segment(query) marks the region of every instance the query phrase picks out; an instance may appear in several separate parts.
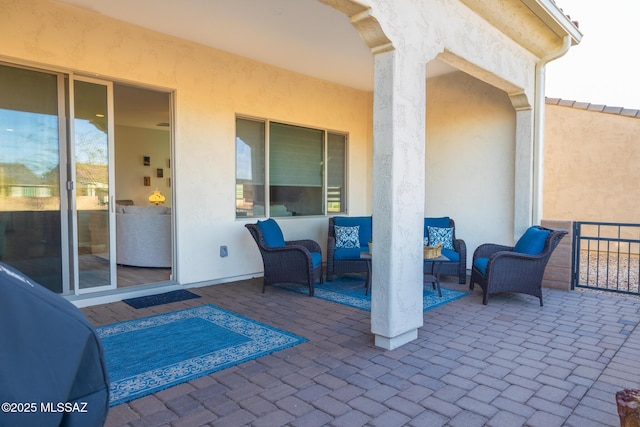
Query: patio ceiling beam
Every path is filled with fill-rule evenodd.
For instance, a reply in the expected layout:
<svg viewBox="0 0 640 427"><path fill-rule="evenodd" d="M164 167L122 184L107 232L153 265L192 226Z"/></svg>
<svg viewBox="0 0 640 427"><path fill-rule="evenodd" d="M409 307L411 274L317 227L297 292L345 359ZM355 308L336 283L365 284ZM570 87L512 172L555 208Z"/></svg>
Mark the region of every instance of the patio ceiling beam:
<svg viewBox="0 0 640 427"><path fill-rule="evenodd" d="M372 15L370 7L364 5L356 1L350 0L319 0L320 2L329 6L343 13L349 17L350 22L358 32L373 54L381 53L393 50L393 45L382 29L376 18Z"/></svg>

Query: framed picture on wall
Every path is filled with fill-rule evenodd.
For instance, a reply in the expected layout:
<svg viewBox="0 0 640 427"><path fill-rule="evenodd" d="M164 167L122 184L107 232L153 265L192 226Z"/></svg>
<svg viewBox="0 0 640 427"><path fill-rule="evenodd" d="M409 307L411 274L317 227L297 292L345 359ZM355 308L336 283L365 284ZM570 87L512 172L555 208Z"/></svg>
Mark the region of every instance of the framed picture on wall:
<svg viewBox="0 0 640 427"><path fill-rule="evenodd" d="M143 159L143 165L146 166L150 166L151 162L150 161L150 156L144 156Z"/></svg>
<svg viewBox="0 0 640 427"><path fill-rule="evenodd" d="M162 178L163 176L163 170L162 168L158 168L157 171L157 176L158 178Z"/></svg>
<svg viewBox="0 0 640 427"><path fill-rule="evenodd" d="M146 176L144 178L144 186L148 186L152 185L150 183L150 177Z"/></svg>

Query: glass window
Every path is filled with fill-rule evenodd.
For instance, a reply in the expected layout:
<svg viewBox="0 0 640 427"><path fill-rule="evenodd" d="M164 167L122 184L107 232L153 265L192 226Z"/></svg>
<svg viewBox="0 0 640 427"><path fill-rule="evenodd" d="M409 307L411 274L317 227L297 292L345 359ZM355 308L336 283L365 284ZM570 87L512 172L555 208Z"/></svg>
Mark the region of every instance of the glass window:
<svg viewBox="0 0 640 427"><path fill-rule="evenodd" d="M324 131L276 123L270 123L269 154L270 216L320 215L324 214L322 201L323 185L323 153Z"/></svg>
<svg viewBox="0 0 640 427"><path fill-rule="evenodd" d="M332 214L346 211L346 183L345 179L346 175L346 135L328 133L327 152L327 212Z"/></svg>
<svg viewBox="0 0 640 427"><path fill-rule="evenodd" d="M237 118L236 123L236 217L269 216L273 217L319 215L346 211L345 173L346 157L346 135L342 134L330 133L324 130L273 122ZM269 189L268 194L264 194L265 187ZM268 160L268 174L265 164ZM268 151L268 159L264 156Z"/></svg>
<svg viewBox="0 0 640 427"><path fill-rule="evenodd" d="M236 119L236 217L242 217L265 216L265 188L264 184L265 176L265 122L261 121L242 119Z"/></svg>

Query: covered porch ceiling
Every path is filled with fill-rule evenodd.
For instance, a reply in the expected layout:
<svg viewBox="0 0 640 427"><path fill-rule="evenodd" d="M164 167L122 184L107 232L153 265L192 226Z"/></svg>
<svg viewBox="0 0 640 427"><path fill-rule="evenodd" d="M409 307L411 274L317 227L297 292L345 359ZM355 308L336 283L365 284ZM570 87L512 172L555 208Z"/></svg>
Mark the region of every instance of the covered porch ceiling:
<svg viewBox="0 0 640 427"><path fill-rule="evenodd" d="M285 69L365 91L373 90L373 56L346 15L316 0L183 0L179 1L165 0L55 0L62 3L81 8L162 33L187 40ZM427 67L427 78L456 71L457 69L435 59Z"/></svg>

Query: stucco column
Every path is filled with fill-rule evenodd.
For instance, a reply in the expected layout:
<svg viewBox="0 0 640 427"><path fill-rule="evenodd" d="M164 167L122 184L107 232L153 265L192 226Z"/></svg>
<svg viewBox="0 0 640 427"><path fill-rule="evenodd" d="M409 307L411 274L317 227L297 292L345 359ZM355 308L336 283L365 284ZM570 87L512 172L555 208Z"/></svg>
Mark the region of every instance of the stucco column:
<svg viewBox="0 0 640 427"><path fill-rule="evenodd" d="M409 53L402 55L395 49L374 55L374 92L373 207L373 241L371 325L377 346L387 349L393 349L417 338L417 329L423 325L423 262L422 258L425 181L424 161L425 149L426 66Z"/></svg>
<svg viewBox="0 0 640 427"><path fill-rule="evenodd" d="M523 103L522 97L513 97L512 95L511 99L516 111L515 159L514 182L514 241L516 241L532 223L533 213L533 183L534 175L533 173L534 161L533 133L534 129L533 125L534 115L531 105L527 103Z"/></svg>

